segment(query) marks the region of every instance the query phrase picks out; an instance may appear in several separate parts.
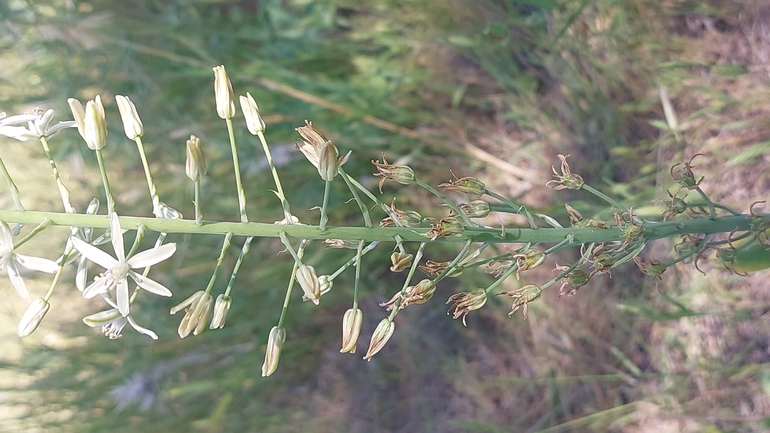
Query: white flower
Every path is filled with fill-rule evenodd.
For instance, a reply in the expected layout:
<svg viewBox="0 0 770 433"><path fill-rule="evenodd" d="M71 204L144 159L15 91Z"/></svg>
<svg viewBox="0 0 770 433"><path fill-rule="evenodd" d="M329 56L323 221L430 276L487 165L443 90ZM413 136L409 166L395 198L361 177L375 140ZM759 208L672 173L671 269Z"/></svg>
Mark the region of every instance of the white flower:
<svg viewBox="0 0 770 433"><path fill-rule="evenodd" d="M175 253L176 247L174 243L164 245L150 249L126 258L119 219L117 213L112 213L110 220L111 240L116 258L89 244L82 240L75 237L71 238L74 246L83 256L108 270L83 290L83 296L88 299L92 298L97 295L115 289L118 309L122 316L127 316L129 312L129 290L127 278L129 276L143 289L161 296L171 296L171 291L164 286L132 270L154 265L168 258Z"/></svg>
<svg viewBox="0 0 770 433"><path fill-rule="evenodd" d="M0 117L0 136L4 136L21 141L27 141L31 139L37 139L51 137L62 129L76 126L75 121L68 121L60 122L49 128L49 124L53 120L54 114L54 110L50 109L44 112L38 111L33 114L26 114L7 117ZM28 126L19 126L24 124Z"/></svg>
<svg viewBox="0 0 770 433"><path fill-rule="evenodd" d="M28 269L35 270L52 274L58 270L58 265L53 261L47 259L28 256L20 254L14 251L14 247L11 229L4 221L0 220L0 272L7 272L9 279L19 295L26 300L30 299L28 291L19 271L18 266L19 265Z"/></svg>
<svg viewBox="0 0 770 433"><path fill-rule="evenodd" d="M156 341L158 337L153 331L138 325L130 315L124 317L117 309L113 309L107 310L84 317L83 322L90 327L101 327L104 335L111 339L116 339L122 336L122 330L128 322L136 331L142 334L149 336Z"/></svg>

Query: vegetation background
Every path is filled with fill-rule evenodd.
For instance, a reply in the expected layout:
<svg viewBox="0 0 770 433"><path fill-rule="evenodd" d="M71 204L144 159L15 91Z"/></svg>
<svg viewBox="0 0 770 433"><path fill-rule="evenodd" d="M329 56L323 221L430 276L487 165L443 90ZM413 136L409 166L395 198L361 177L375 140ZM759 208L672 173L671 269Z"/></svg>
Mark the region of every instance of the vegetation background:
<svg viewBox="0 0 770 433"><path fill-rule="evenodd" d="M113 95L130 95L145 123L145 145L163 201L191 216L191 189L184 174L184 142L192 132L202 138L210 168L203 196L206 219L238 219L225 126L214 110L211 66L225 64L238 94L250 91L259 103L292 207L303 221L314 221L322 186L314 169L294 150L295 128L310 118L344 151L354 150L346 170L374 187L369 161L381 154L402 159L433 184L469 174L538 210L564 218L564 201L590 214L603 208L580 194L558 193L544 187L557 153L570 153L572 167L590 183L649 213L652 199L665 199L670 164L703 151L696 163L710 197L745 211L752 201L767 198L770 119L770 4L762 0L251 0L92 0L8 0L0 3L0 108L10 114L38 107L56 108L58 118L69 118L65 98L89 99L100 93L109 115L108 163L122 213L152 215L138 156L121 128ZM226 328L179 340L175 331L180 318L167 315L169 308L206 284L222 239L188 235L171 264L154 271L175 292L173 299L141 303L136 319L161 335L158 343L128 330L122 339L110 342L78 320L101 306L82 300L73 287L60 287L43 327L20 343L14 326L26 306L13 295L2 303L1 431L147 432L294 431L409 432L611 431L616 432L757 432L770 430L770 303L765 272L744 279L708 263L704 276L685 266L670 270L658 286L630 266L594 281L574 297L557 299L553 289L530 308L529 319L507 318L508 302L496 299L468 319L468 329L446 317L441 297L490 283L481 272L442 283L433 302L409 308L397 317L397 333L372 363L339 352L341 318L351 301L352 276L342 277L319 307L294 301L287 322L288 335L278 372L265 380L259 375L268 331L277 321L290 264L274 239L256 241L239 276ZM0 150L30 209L60 209L42 151L26 143L4 142ZM268 222L282 218L261 153L243 127L238 136L251 219ZM94 160L76 133L68 133L51 140L78 209L99 193ZM388 272L388 247L365 257L363 304L365 321L359 351L384 313L377 305L401 288L401 276ZM383 199L432 215L442 212L419 189L386 187ZM360 224L355 207L337 184L329 224ZM345 260L342 254L317 247L307 253L320 269L331 272ZM679 124L673 131L666 122L661 102L663 92L671 99ZM524 275L528 281L548 280L554 261ZM661 241L644 252L652 257L665 255L671 245ZM451 251L429 246L428 258L451 259ZM242 240L237 239L224 267L231 270ZM49 281L39 277L32 289L42 294Z"/></svg>

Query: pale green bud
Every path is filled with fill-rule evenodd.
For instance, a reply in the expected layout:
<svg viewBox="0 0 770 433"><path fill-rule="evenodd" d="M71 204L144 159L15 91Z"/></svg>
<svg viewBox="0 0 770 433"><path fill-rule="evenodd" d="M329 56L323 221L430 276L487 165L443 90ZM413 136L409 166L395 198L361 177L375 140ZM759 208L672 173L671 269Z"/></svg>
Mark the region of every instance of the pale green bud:
<svg viewBox="0 0 770 433"><path fill-rule="evenodd" d="M233 96L232 84L231 83L224 66L217 66L213 68L215 78L214 83L215 97L217 112L220 118L225 119L231 119L235 114L235 106Z"/></svg>
<svg viewBox="0 0 770 433"><path fill-rule="evenodd" d="M270 330L266 351L265 359L262 368L262 376L265 377L269 376L274 373L277 368L282 348L286 338L286 333L285 328L275 326Z"/></svg>
<svg viewBox="0 0 770 433"><path fill-rule="evenodd" d="M143 125L141 120L132 101L127 96L117 95L116 100L124 128L124 132L129 139L134 140L138 137L143 137Z"/></svg>
<svg viewBox="0 0 770 433"><path fill-rule="evenodd" d="M307 299L318 305L321 293L320 283L313 266L301 265L298 269L296 275L296 279L302 288Z"/></svg>
<svg viewBox="0 0 770 433"><path fill-rule="evenodd" d="M70 108L79 133L84 140L86 140L85 129L85 111L82 103L78 100L70 97L67 101Z"/></svg>
<svg viewBox="0 0 770 433"><path fill-rule="evenodd" d="M28 307L21 319L18 326L18 333L19 337L26 337L35 331L50 308L50 304L42 299L35 299Z"/></svg>
<svg viewBox="0 0 770 433"><path fill-rule="evenodd" d="M247 124L247 128L252 135L257 135L265 130L265 123L260 114L259 107L251 95L247 92L246 96L240 96L239 98L241 107Z"/></svg>
<svg viewBox="0 0 770 433"><path fill-rule="evenodd" d="M346 311L343 317L342 350L341 348L340 353L355 353L358 339L362 325L363 315L362 311L358 308L354 309L351 308Z"/></svg>
<svg viewBox="0 0 770 433"><path fill-rule="evenodd" d="M179 326L178 331L179 338L186 338L191 332L195 335L200 334L205 328L205 324L208 320L212 304L212 298L209 293L202 291L198 291L181 303L171 309L170 313L174 314L184 308L186 313Z"/></svg>
<svg viewBox="0 0 770 433"><path fill-rule="evenodd" d="M220 329L224 327L226 319L227 314L231 306L232 302L232 298L221 293L216 299L215 303L213 316L210 325L209 329Z"/></svg>
<svg viewBox="0 0 770 433"><path fill-rule="evenodd" d="M363 359L369 361L371 360L373 356L381 350L393 335L395 328L395 324L387 318L384 318L377 326L371 338L370 344L366 354Z"/></svg>
<svg viewBox="0 0 770 433"><path fill-rule="evenodd" d="M106 143L106 139L107 133L105 121L105 112L99 94L95 99L87 102L85 111L84 130L85 141L88 147L92 150L99 150L103 149Z"/></svg>
<svg viewBox="0 0 770 433"><path fill-rule="evenodd" d="M190 139L186 141L186 161L185 170L188 177L194 181L198 181L207 173L207 165L202 150L200 139L196 135L191 135Z"/></svg>

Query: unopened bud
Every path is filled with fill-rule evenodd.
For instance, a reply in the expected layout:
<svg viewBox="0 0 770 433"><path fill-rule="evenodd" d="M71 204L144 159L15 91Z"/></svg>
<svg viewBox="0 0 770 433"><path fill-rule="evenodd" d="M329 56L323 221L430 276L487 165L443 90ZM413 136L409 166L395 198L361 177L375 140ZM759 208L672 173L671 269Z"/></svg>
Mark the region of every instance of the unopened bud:
<svg viewBox="0 0 770 433"><path fill-rule="evenodd" d="M341 348L340 353L355 353L358 339L362 325L363 317L362 311L358 308L354 309L351 308L346 311L343 317L342 350Z"/></svg>
<svg viewBox="0 0 770 433"><path fill-rule="evenodd" d="M319 154L319 159L318 172L322 179L326 181L332 181L337 174L340 165L338 160L339 156L339 153L336 147L329 140L321 146Z"/></svg>
<svg viewBox="0 0 770 433"><path fill-rule="evenodd" d="M84 136L87 146L92 150L100 150L104 148L106 141L107 130L106 129L104 107L98 94L95 99L87 102L85 111L84 128Z"/></svg>
<svg viewBox="0 0 770 433"><path fill-rule="evenodd" d="M219 294L215 302L213 316L210 324L209 329L220 329L224 327L226 321L226 317L232 303L232 298L223 294Z"/></svg>
<svg viewBox="0 0 770 433"><path fill-rule="evenodd" d="M320 292L320 283L313 266L301 265L298 269L296 275L296 279L302 288L307 299L318 305L321 293Z"/></svg>
<svg viewBox="0 0 770 433"><path fill-rule="evenodd" d="M395 328L395 324L389 318L385 318L377 326L371 338L370 344L366 354L363 359L369 361L381 350L393 335Z"/></svg>
<svg viewBox="0 0 770 433"><path fill-rule="evenodd" d="M267 346L265 358L262 368L262 377L267 377L274 373L277 368L282 348L286 338L286 333L285 328L275 326L270 330Z"/></svg>
<svg viewBox="0 0 770 433"><path fill-rule="evenodd" d="M235 106L233 96L232 84L231 83L224 66L217 66L213 68L215 79L214 84L216 107L219 117L223 119L231 119L235 114Z"/></svg>
<svg viewBox="0 0 770 433"><path fill-rule="evenodd" d="M42 299L35 299L28 307L21 319L18 326L18 333L19 337L26 337L35 331L50 308L50 304Z"/></svg>
<svg viewBox="0 0 770 433"><path fill-rule="evenodd" d="M143 125L134 105L130 99L127 96L117 95L116 100L124 128L124 132L129 139L134 140L138 137L143 137Z"/></svg>
<svg viewBox="0 0 770 433"><path fill-rule="evenodd" d="M186 161L185 170L188 177L194 181L198 181L207 173L207 167L202 150L200 139L196 135L191 135L190 139L186 141Z"/></svg>
<svg viewBox="0 0 770 433"><path fill-rule="evenodd" d="M252 135L257 135L265 130L265 123L260 114L258 105L251 95L247 92L246 96L241 95L239 98L241 107L247 124L247 128Z"/></svg>
<svg viewBox="0 0 770 433"><path fill-rule="evenodd" d="M209 293L202 291L198 291L181 303L171 309L171 314L174 314L184 308L186 313L179 326L178 331L179 338L185 338L192 332L194 336L200 334L205 329L205 325L208 319L212 304L212 298Z"/></svg>

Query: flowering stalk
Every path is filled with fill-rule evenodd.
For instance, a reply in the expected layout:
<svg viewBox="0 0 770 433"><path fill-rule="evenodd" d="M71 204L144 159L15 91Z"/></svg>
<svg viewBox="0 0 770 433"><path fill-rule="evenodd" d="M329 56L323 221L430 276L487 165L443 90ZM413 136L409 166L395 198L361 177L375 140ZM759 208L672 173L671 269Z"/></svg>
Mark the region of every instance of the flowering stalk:
<svg viewBox="0 0 770 433"><path fill-rule="evenodd" d="M25 209L21 202L19 195L19 190L17 186L11 177L1 157L0 159L0 171L2 171L3 176L8 184L12 200L15 206L18 211L24 211Z"/></svg>
<svg viewBox="0 0 770 433"><path fill-rule="evenodd" d="M57 185L64 208L66 213L76 213L75 209L71 204L69 191L64 184L61 178L58 168L54 159L46 138L41 136L40 141L48 160Z"/></svg>

